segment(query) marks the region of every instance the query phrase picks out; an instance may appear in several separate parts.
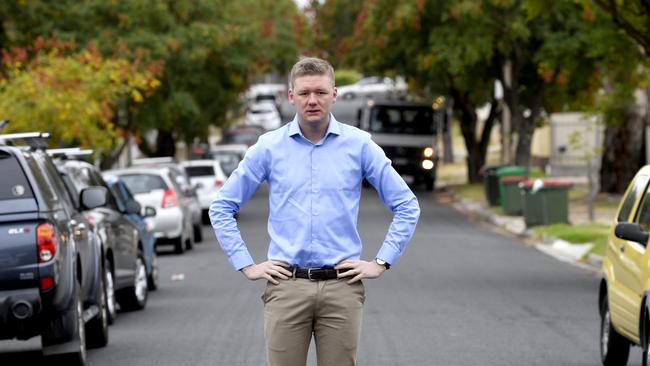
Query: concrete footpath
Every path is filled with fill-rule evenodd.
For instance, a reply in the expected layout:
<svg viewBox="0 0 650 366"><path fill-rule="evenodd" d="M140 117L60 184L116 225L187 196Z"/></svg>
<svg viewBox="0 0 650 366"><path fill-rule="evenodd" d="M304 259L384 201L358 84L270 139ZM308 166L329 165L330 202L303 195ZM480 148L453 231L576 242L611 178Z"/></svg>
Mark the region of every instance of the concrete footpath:
<svg viewBox="0 0 650 366"><path fill-rule="evenodd" d="M438 202L449 205L463 213L471 220L478 221L489 225L492 229L505 235L514 236L531 245L543 253L563 262L591 271L599 272L602 264L602 256L589 253L593 246L591 243L577 244L570 243L563 240L551 237L534 238L531 230L527 228L523 216L506 216L497 214L487 207L485 202L463 198L450 188L444 187L438 191L435 196ZM570 217L573 223L577 220L582 221L577 215L587 215L580 209Z"/></svg>

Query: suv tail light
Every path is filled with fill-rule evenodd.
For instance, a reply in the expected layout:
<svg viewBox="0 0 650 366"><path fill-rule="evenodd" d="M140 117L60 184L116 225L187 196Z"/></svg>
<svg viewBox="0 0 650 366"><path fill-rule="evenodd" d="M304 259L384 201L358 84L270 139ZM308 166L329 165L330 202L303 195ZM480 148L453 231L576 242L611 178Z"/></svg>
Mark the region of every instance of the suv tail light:
<svg viewBox="0 0 650 366"><path fill-rule="evenodd" d="M224 181L220 179L216 179L214 183L214 187L217 188L221 188L223 186L224 182Z"/></svg>
<svg viewBox="0 0 650 366"><path fill-rule="evenodd" d="M57 248L57 243L56 232L54 228L51 224L47 223L43 223L38 226L36 230L37 236L38 257L39 263L49 262L55 256Z"/></svg>
<svg viewBox="0 0 650 366"><path fill-rule="evenodd" d="M177 198L175 193L173 189L172 188L168 188L164 193L161 206L162 208L166 208L175 207L177 204Z"/></svg>

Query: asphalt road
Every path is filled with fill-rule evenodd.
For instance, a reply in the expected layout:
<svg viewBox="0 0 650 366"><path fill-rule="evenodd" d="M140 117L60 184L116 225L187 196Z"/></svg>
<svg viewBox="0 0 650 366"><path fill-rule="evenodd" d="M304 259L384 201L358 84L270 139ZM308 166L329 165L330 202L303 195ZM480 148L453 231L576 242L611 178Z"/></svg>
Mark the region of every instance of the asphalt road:
<svg viewBox="0 0 650 366"><path fill-rule="evenodd" d="M471 223L453 209L435 203L431 193L418 192L422 213L416 234L401 260L379 279L365 281L367 296L358 361L360 365L459 365L544 365L583 366L600 364L598 352L599 320L597 312L597 275L555 260L520 242ZM108 347L88 352L92 366L124 365L142 366L191 365L242 365L261 366L265 364L261 296L263 281L250 282L231 269L209 228L204 227L206 241L183 255L161 254L162 284L158 291L151 294L145 311L120 314L115 325L110 328L110 341ZM360 233L365 244L364 258L373 258L387 230L391 216L372 190L364 190L359 221ZM242 212L239 223L255 260L264 260L268 238L266 231L267 201L263 190L255 195ZM0 365L42 364L39 339L26 342L0 341ZM640 365L640 349L632 350L630 365ZM172 274L184 274L184 280L172 281ZM316 365L312 353L309 364Z"/></svg>

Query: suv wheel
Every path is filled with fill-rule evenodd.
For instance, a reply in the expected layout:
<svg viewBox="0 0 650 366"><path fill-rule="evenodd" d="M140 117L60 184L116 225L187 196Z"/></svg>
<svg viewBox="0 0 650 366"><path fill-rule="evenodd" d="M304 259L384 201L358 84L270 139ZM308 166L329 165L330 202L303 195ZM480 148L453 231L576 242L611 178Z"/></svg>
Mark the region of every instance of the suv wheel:
<svg viewBox="0 0 650 366"><path fill-rule="evenodd" d="M158 262L157 255L154 250L154 252L152 255L152 268L151 272L148 276L148 289L149 291L153 291L157 289L159 285L159 275Z"/></svg>
<svg viewBox="0 0 650 366"><path fill-rule="evenodd" d="M630 345L628 341L614 329L611 320L611 314L609 310L607 296L605 296L603 300L601 316L600 349L602 363L606 366L621 366L626 364L629 356L629 351Z"/></svg>
<svg viewBox="0 0 650 366"><path fill-rule="evenodd" d="M146 269L142 255L141 253L136 260L136 268L133 285L121 291L118 297L118 301L122 309L127 310L142 310L146 305L148 295L147 276Z"/></svg>
<svg viewBox="0 0 650 366"><path fill-rule="evenodd" d="M202 226L199 224L195 224L197 225L193 225L194 237L195 243L197 243L202 242L203 238L202 237Z"/></svg>
<svg viewBox="0 0 650 366"><path fill-rule="evenodd" d="M185 245L184 240L182 235L181 235L177 238L175 238L173 239L175 251L176 254L183 254L185 250Z"/></svg>
<svg viewBox="0 0 650 366"><path fill-rule="evenodd" d="M107 313L108 317L107 318L108 324L113 324L117 316L117 306L115 293L114 282L114 277L111 268L111 264L107 260L104 266L105 278L106 293Z"/></svg>
<svg viewBox="0 0 650 366"><path fill-rule="evenodd" d="M86 324L87 343L90 348L97 348L106 346L108 342L108 310L106 280L106 271L102 268L99 277L99 297L97 304L99 307L99 311L97 315Z"/></svg>

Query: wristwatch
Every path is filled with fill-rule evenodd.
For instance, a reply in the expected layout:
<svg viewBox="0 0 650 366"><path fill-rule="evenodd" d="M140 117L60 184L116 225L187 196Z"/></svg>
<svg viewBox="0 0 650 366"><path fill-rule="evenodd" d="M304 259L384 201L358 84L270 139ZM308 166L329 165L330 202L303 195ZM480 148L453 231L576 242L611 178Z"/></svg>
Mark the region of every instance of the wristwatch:
<svg viewBox="0 0 650 366"><path fill-rule="evenodd" d="M375 262L379 265L385 267L386 270L390 269L390 264L387 262L381 259L377 258L375 258Z"/></svg>

